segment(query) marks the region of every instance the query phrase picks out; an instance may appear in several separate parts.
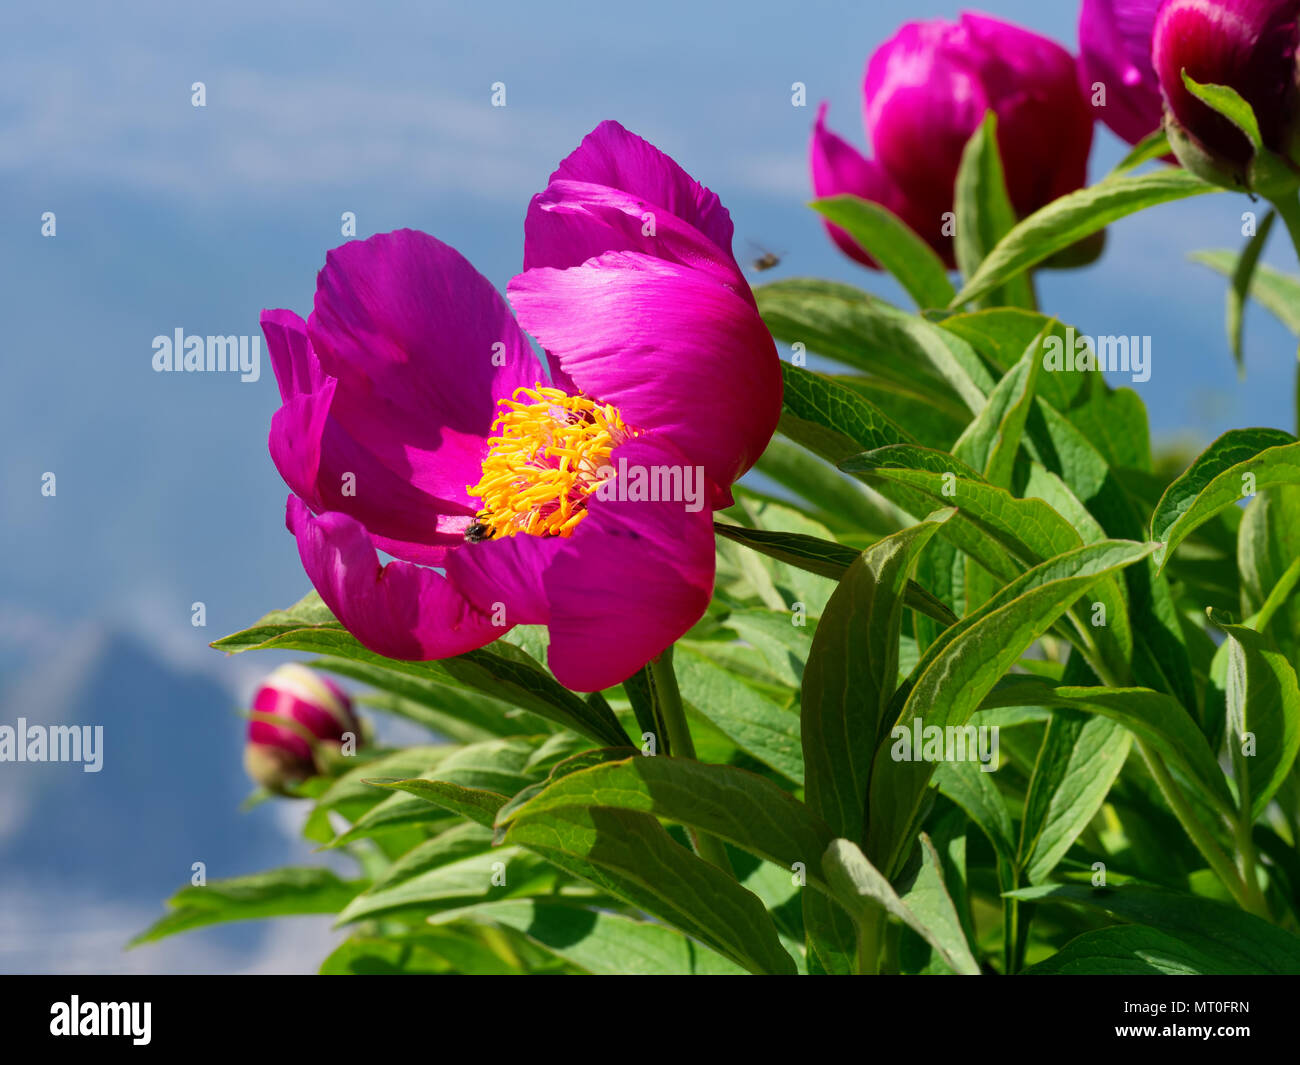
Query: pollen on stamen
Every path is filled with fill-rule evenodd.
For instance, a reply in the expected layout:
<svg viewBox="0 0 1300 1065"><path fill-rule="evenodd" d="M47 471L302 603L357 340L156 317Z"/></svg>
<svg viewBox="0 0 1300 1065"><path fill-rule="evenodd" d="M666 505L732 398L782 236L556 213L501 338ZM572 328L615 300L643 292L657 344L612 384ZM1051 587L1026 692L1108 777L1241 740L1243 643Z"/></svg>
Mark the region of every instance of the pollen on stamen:
<svg viewBox="0 0 1300 1065"><path fill-rule="evenodd" d="M626 425L616 407L539 384L516 389L511 398L498 401L502 411L495 420L478 484L466 487L469 495L482 501L472 527L474 541L523 533L541 536L570 536L587 513L587 499L603 482L601 471L609 467L613 449L637 433Z"/></svg>

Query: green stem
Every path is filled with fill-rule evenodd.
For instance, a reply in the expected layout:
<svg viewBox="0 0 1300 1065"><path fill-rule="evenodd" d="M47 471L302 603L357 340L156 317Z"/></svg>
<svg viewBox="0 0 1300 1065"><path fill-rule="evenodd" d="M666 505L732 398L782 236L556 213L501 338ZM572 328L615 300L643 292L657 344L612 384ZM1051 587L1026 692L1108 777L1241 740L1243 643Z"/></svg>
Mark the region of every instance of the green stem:
<svg viewBox="0 0 1300 1065"><path fill-rule="evenodd" d="M1238 852L1240 859L1240 871L1250 912L1271 920L1268 904L1260 888L1256 870L1257 856L1252 833L1253 826L1250 819L1249 810L1243 810L1238 820L1236 838Z"/></svg>
<svg viewBox="0 0 1300 1065"><path fill-rule="evenodd" d="M880 971L882 936L886 924L884 910L873 907L872 912L857 922L857 955L855 961L855 974L860 975L878 975Z"/></svg>
<svg viewBox="0 0 1300 1065"><path fill-rule="evenodd" d="M698 761L672 663L672 648L670 647L650 662L650 676L655 704L664 729L669 756ZM689 833L697 853L702 858L734 877L734 872L723 843L709 834L691 829Z"/></svg>
<svg viewBox="0 0 1300 1065"><path fill-rule="evenodd" d="M1178 788L1158 754L1139 741L1138 747L1160 791L1188 835L1239 906L1262 917L1253 900L1249 898L1247 888L1237 868L1205 827Z"/></svg>

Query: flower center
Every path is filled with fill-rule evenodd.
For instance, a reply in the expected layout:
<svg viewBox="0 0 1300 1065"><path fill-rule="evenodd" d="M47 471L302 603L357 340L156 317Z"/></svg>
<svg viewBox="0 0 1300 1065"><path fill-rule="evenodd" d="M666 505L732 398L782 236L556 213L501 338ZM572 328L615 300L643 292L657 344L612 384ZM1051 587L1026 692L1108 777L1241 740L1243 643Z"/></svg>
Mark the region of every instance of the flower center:
<svg viewBox="0 0 1300 1065"><path fill-rule="evenodd" d="M513 536L520 532L541 536L569 536L586 514L586 500L603 482L613 448L634 435L613 405L600 405L583 396L540 385L516 389L512 398L498 401L502 411L491 428L500 432L491 438L478 485L467 486L467 493L483 501L475 522L466 530L466 539L475 542L497 536Z"/></svg>

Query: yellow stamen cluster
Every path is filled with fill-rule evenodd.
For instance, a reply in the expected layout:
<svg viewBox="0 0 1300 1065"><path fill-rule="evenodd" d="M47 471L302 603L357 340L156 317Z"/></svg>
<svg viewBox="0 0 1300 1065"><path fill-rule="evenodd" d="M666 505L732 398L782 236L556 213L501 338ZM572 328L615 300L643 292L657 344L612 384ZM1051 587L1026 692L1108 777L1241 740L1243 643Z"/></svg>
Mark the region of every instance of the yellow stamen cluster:
<svg viewBox="0 0 1300 1065"><path fill-rule="evenodd" d="M618 444L635 433L626 426L616 408L539 384L517 389L512 398L498 401L503 410L493 424L489 452L483 463L479 484L467 487L468 494L483 501L474 528L475 539L522 533L541 536L569 536L586 514L586 500L602 483L601 471L610 466L610 454Z"/></svg>

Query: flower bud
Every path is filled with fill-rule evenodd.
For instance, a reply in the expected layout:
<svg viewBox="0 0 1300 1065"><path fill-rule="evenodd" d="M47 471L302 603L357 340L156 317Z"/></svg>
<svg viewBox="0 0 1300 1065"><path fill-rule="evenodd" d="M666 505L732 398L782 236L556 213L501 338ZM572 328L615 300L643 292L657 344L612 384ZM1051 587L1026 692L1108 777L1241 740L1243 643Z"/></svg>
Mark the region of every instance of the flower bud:
<svg viewBox="0 0 1300 1065"><path fill-rule="evenodd" d="M951 267L954 263L952 220L955 183L964 149L990 110L997 114L999 148L1011 205L1021 218L1085 184L1094 118L1079 90L1076 62L1063 47L1030 31L990 17L967 13L954 23L941 19L907 24L869 58L864 83L864 112L874 158L868 159L825 126L825 104L818 113L810 153L813 187L818 198L848 193L882 204L909 224ZM829 232L843 250L868 266L876 265L843 231L831 226Z"/></svg>
<svg viewBox="0 0 1300 1065"><path fill-rule="evenodd" d="M1226 86L1236 91L1255 112L1264 149L1284 157L1292 157L1297 131L1296 53L1300 40L1300 4L1295 0L1166 0L1156 16L1152 46L1153 60L1167 108L1167 126L1174 149L1185 167L1217 183L1249 186L1255 148L1235 124L1196 97L1183 80L1184 73L1200 85Z"/></svg>
<svg viewBox="0 0 1300 1065"><path fill-rule="evenodd" d="M252 705L253 714L286 719L287 725L278 725L260 716L250 721L244 759L247 772L254 781L271 791L283 793L288 787L322 771L320 747L324 745L341 746L349 734L358 745L361 741L360 722L346 693L332 681L297 663L288 663L272 672L255 694Z"/></svg>

